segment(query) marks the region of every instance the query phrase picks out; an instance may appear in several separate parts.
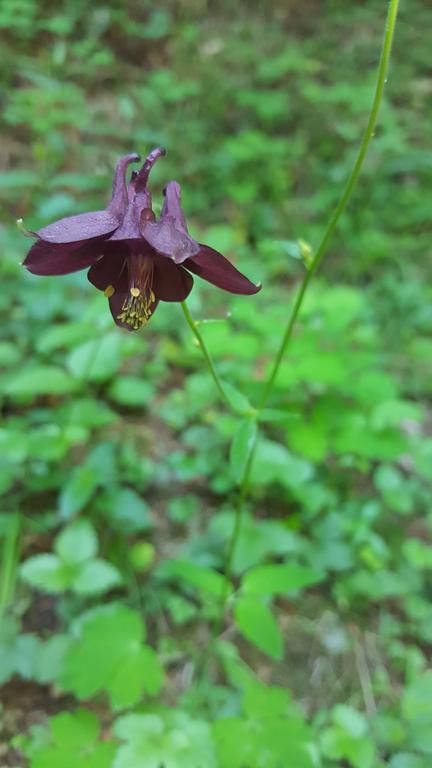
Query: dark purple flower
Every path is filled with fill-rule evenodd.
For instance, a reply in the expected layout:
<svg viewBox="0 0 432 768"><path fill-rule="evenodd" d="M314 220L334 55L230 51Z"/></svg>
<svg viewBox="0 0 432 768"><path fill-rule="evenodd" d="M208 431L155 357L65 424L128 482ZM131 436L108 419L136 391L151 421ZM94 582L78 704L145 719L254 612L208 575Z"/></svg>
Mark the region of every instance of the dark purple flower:
<svg viewBox="0 0 432 768"><path fill-rule="evenodd" d="M87 279L107 296L115 323L129 330L137 330L147 322L155 310L159 301L184 301L194 285L191 272L220 288L235 294L255 294L262 287L251 282L218 252L195 241L189 234L180 202L181 194L179 183L170 181L164 190L164 202L160 218L156 221L152 208L151 194L147 187L149 173L156 159L165 153L164 148L157 148L149 154L139 172L133 170L130 182L126 186L125 175L128 165L141 159L135 154L126 155L119 160L114 177L112 197L107 209L64 218L33 233L37 238L22 264L35 275L63 275L90 267Z"/></svg>

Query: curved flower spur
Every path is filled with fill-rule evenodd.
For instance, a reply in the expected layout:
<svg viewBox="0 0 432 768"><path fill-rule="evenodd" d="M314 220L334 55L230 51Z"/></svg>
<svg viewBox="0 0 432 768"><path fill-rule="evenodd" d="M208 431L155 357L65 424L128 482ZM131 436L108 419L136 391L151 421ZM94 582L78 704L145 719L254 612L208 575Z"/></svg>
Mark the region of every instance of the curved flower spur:
<svg viewBox="0 0 432 768"><path fill-rule="evenodd" d="M251 282L217 251L194 240L189 234L180 201L181 193L179 183L170 181L164 190L164 202L160 217L157 221L152 209L151 195L147 186L149 174L156 160L167 152L162 148L156 148L150 153L139 171L133 171L130 181L126 186L125 176L128 164L141 160L137 154L124 155L118 162L114 176L112 198L105 210L86 213L61 219L33 233L37 238L22 264L33 274L47 276L62 275L88 268L88 280L107 296L113 318L116 324L130 331L139 329L147 323L160 301L183 302L192 290L193 280L191 272L218 287L234 294L256 294L262 287Z"/></svg>

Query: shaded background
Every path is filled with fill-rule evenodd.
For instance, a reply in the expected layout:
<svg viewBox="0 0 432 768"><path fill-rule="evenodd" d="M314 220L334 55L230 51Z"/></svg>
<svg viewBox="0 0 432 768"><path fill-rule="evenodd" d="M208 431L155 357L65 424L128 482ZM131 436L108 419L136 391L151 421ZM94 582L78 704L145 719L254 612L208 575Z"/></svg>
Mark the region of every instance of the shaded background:
<svg viewBox="0 0 432 768"><path fill-rule="evenodd" d="M202 328L222 376L252 400L257 397L303 271L299 240L314 249L351 168L370 106L386 7L385 2L232 2L98 3L3 0L1 11L0 277L1 533L4 543L2 600L10 609L3 620L4 744L5 765L24 765L9 740L83 698L52 664L44 679L30 660L52 636L67 636L73 621L87 609L115 599L146 616L152 644L168 663L161 701L208 720L240 711L237 683L218 667L201 680L189 672L206 643L215 601L171 580L163 568L171 557L221 570L232 523L235 474L227 459L236 420L222 409L177 305L161 305L144 332L127 335L114 328L104 297L89 286L84 273L62 278L34 278L19 267L29 244L13 225L21 216L30 230L63 216L103 207L109 196L113 169L118 155L165 145L169 153L153 170L151 184L156 210L164 184L173 177L180 182L191 234L223 252L264 289L257 297L235 298L197 283L189 307L206 322ZM432 319L430 212L432 196L430 27L432 12L427 1L403 3L381 118L361 180L310 295L270 404L279 414L269 418L254 469L252 500L235 564L236 578L256 564L293 561L319 570L324 581L300 595L280 598L277 611L285 640L284 656L275 663L247 642L228 619L228 638L262 681L289 688L313 726L312 740L324 766L425 768L432 745L425 735L432 724L432 678L424 674L432 639L430 518ZM21 520L20 562L52 550L56 535L84 515L97 532L99 550L123 582L113 593L108 583L94 596L13 566L18 551L10 532ZM99 704L107 721L113 718L106 704Z"/></svg>

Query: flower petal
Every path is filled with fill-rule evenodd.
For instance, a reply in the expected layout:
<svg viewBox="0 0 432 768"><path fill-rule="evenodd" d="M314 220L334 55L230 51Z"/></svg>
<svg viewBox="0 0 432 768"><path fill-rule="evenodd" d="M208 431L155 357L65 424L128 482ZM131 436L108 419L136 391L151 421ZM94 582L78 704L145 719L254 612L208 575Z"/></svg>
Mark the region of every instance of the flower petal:
<svg viewBox="0 0 432 768"><path fill-rule="evenodd" d="M114 175L112 198L106 210L90 212L63 218L41 229L35 233L40 239L47 242L59 244L76 243L106 236L114 232L120 224L125 214L128 204L128 191L125 179L126 168L132 162L136 162L140 159L138 154L132 153L119 158Z"/></svg>
<svg viewBox="0 0 432 768"><path fill-rule="evenodd" d="M119 315L121 314L123 305L128 298L129 294L128 291L116 291L109 299L109 305L112 316L116 325L129 331L133 330L132 326L119 320Z"/></svg>
<svg viewBox="0 0 432 768"><path fill-rule="evenodd" d="M118 319L123 309L124 304L130 299L129 280L128 270L124 259L122 262L122 268L116 279L110 284L115 291L108 296L110 309L112 316L116 325L128 331L133 331L134 329L131 325ZM156 310L158 303L157 297L151 308L151 315ZM103 261L109 257L105 255ZM88 276L90 280L90 272ZM101 265L101 270L104 268Z"/></svg>
<svg viewBox="0 0 432 768"><path fill-rule="evenodd" d="M98 289L104 291L110 286L115 287L118 283L120 276L125 265L128 252L126 248L122 248L120 244L116 244L117 248L109 248L109 243L104 243L103 248L104 254L91 267L87 275L89 281Z"/></svg>
<svg viewBox="0 0 432 768"><path fill-rule="evenodd" d="M136 330L129 324L124 322L119 319L119 315L121 314L123 305L125 301L129 298L128 292L120 293L116 292L113 296L109 298L109 304L112 316L116 325L130 332ZM153 304L151 308L151 313L150 317L153 315L158 305L158 299Z"/></svg>
<svg viewBox="0 0 432 768"><path fill-rule="evenodd" d="M130 163L140 161L140 156L135 153L131 153L120 158L117 164L114 175L113 183L112 198L107 208L109 213L120 221L126 210L129 198L128 195L128 190L126 186L125 175L127 167Z"/></svg>
<svg viewBox="0 0 432 768"><path fill-rule="evenodd" d="M83 245L79 244L51 244L39 239L32 247L24 260L23 265L30 272L36 275L47 276L53 276L69 274L91 266L100 257L102 249L102 244L98 242L93 242Z"/></svg>
<svg viewBox="0 0 432 768"><path fill-rule="evenodd" d="M144 236L147 241L155 250L163 255L171 258L178 264L196 255L199 251L199 245L188 233L185 217L180 205L181 195L180 185L174 181L170 181L164 191L165 199L160 218L157 222L149 222L145 224L143 231Z"/></svg>
<svg viewBox="0 0 432 768"><path fill-rule="evenodd" d="M41 229L35 233L40 239L50 243L61 244L74 243L80 245L82 241L104 237L115 231L121 220L107 211L95 211L61 219Z"/></svg>
<svg viewBox="0 0 432 768"><path fill-rule="evenodd" d="M261 288L260 284L256 285L240 272L221 254L215 250L205 245L200 245L200 249L198 254L192 258L184 262L184 267L205 280L222 289L234 294L249 295L257 293Z"/></svg>
<svg viewBox="0 0 432 768"><path fill-rule="evenodd" d="M179 264L199 253L199 244L186 233L181 232L177 230L172 220L168 219L163 220L161 219L157 222L150 222L145 225L144 230L144 238L156 251L164 256L172 259Z"/></svg>
<svg viewBox="0 0 432 768"><path fill-rule="evenodd" d="M117 241L136 241L137 245L145 246L146 242L143 240L142 231L146 221L154 218L151 206L152 206L150 191L146 190L138 193L133 191L133 186L136 182L136 179L129 183L128 194L133 194L120 225L113 233L109 239L114 242Z"/></svg>
<svg viewBox="0 0 432 768"><path fill-rule="evenodd" d="M187 233L188 231L185 216L181 207L181 188L177 181L169 181L164 190L164 202L161 214L161 218L167 217L171 217L176 227L179 231Z"/></svg>
<svg viewBox="0 0 432 768"><path fill-rule="evenodd" d="M164 301L171 302L175 301L180 302L185 300L189 294L193 286L193 278L188 272L168 259L161 257L154 257L154 267L152 288L157 298Z"/></svg>

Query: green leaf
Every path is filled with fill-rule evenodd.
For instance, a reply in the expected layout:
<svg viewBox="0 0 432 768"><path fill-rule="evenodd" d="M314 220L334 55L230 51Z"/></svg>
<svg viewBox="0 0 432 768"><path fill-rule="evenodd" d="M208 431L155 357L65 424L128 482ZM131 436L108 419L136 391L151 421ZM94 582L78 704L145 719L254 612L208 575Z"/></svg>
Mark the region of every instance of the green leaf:
<svg viewBox="0 0 432 768"><path fill-rule="evenodd" d="M174 559L164 561L158 569L158 575L167 578L171 578L180 579L215 598L219 598L224 594L230 595L231 586L227 579L220 573L211 569L187 560L181 560Z"/></svg>
<svg viewBox="0 0 432 768"><path fill-rule="evenodd" d="M110 563L101 559L95 559L83 564L73 581L71 587L75 593L85 595L92 595L101 594L121 584L122 582L122 577L118 569Z"/></svg>
<svg viewBox="0 0 432 768"><path fill-rule="evenodd" d="M59 592L69 589L78 594L89 595L102 593L122 583L121 574L115 566L104 560L95 557L98 543L96 533L90 522L84 519L76 521L61 532L55 541L54 548L57 554L41 554L28 559L21 567L21 576L31 585L49 592Z"/></svg>
<svg viewBox="0 0 432 768"><path fill-rule="evenodd" d="M89 335L89 326L83 323L69 323L67 324L57 325L53 327L48 327L46 331L36 341L38 351L45 353L49 353L60 348L67 348L87 339Z"/></svg>
<svg viewBox="0 0 432 768"><path fill-rule="evenodd" d="M32 634L21 634L16 638L15 654L16 673L25 679L31 679L34 677L41 646L41 642L38 637Z"/></svg>
<svg viewBox="0 0 432 768"><path fill-rule="evenodd" d="M429 758L424 758L414 754L406 753L399 753L392 757L389 763L389 768L430 768Z"/></svg>
<svg viewBox="0 0 432 768"><path fill-rule="evenodd" d="M54 549L60 559L66 563L79 564L95 556L97 552L98 546L97 536L94 528L88 520L83 519L76 521L62 531L55 540Z"/></svg>
<svg viewBox="0 0 432 768"><path fill-rule="evenodd" d="M117 530L128 533L133 533L150 530L153 526L153 522L150 508L146 501L132 489L126 488L119 488L121 489L111 491L107 497L106 502L106 511L109 516L112 526Z"/></svg>
<svg viewBox="0 0 432 768"><path fill-rule="evenodd" d="M332 716L334 723L341 728L354 739L364 736L368 730L368 724L365 716L349 706L345 705L336 705L333 710Z"/></svg>
<svg viewBox="0 0 432 768"><path fill-rule="evenodd" d="M8 379L3 391L11 397L15 398L44 395L61 395L70 393L76 389L76 382L62 369L52 366L42 366L25 370Z"/></svg>
<svg viewBox="0 0 432 768"><path fill-rule="evenodd" d="M322 733L321 745L323 754L327 757L337 760L345 759L356 768L373 768L376 764L376 754L374 741L369 732L369 725L364 715L356 711L353 707L346 705L336 705L333 710L332 715L334 726L328 728Z"/></svg>
<svg viewBox="0 0 432 768"><path fill-rule="evenodd" d="M319 423L311 423L299 422L289 427L289 442L292 449L308 459L315 462L319 462L323 461L327 454L327 440L326 431L327 425Z"/></svg>
<svg viewBox="0 0 432 768"><path fill-rule="evenodd" d="M30 742L24 750L28 756L32 758L31 768L71 768L75 768L79 762L83 761L88 768L111 768L116 749L116 745L112 742L99 740L99 722L94 714L82 709L71 713L62 713L50 719L48 737L40 740L34 744Z"/></svg>
<svg viewBox="0 0 432 768"><path fill-rule="evenodd" d="M261 411L259 418L260 422L276 423L279 425L283 424L286 422L298 421L301 417L301 413L297 410L291 409L291 411L288 407L284 410L280 409L271 409L267 408Z"/></svg>
<svg viewBox="0 0 432 768"><path fill-rule="evenodd" d="M90 500L99 484L100 477L100 473L96 467L87 463L76 469L73 473L70 480L63 488L61 492L59 501L60 513L63 519L67 519L73 516L77 512L82 510Z"/></svg>
<svg viewBox="0 0 432 768"><path fill-rule="evenodd" d="M76 572L77 566L73 566L67 567L55 554L41 554L28 558L21 566L20 572L22 577L29 585L50 593L58 593L68 589L71 584Z"/></svg>
<svg viewBox="0 0 432 768"><path fill-rule="evenodd" d="M90 611L79 619L75 628L75 639L66 653L60 682L65 689L73 692L77 697L85 699L103 691L108 693L113 707L123 707L130 706L138 702L145 691L153 695L157 693L161 687L163 675L161 665L154 651L143 644L145 628L139 615L123 605L114 603Z"/></svg>
<svg viewBox="0 0 432 768"><path fill-rule="evenodd" d="M0 368L8 368L12 366L17 363L21 359L22 355L21 349L15 344L4 341L0 341Z"/></svg>
<svg viewBox="0 0 432 768"><path fill-rule="evenodd" d="M55 634L45 642L40 644L39 652L36 660L34 677L39 683L44 684L55 682L59 679L60 674L63 664L64 656L71 640L65 635Z"/></svg>
<svg viewBox="0 0 432 768"><path fill-rule="evenodd" d="M243 520L234 559L234 573L240 573L268 559L270 555L283 556L295 556L302 551L303 545L297 533L291 530L284 524L275 520L254 520L246 513ZM234 515L226 512L212 518L210 526L211 535L227 543L232 535L235 522Z"/></svg>
<svg viewBox="0 0 432 768"><path fill-rule="evenodd" d="M237 428L232 441L230 451L230 465L233 476L238 484L242 477L251 451L257 438L258 430L258 426L255 419L247 418L241 422Z"/></svg>
<svg viewBox="0 0 432 768"><path fill-rule="evenodd" d="M121 405L136 407L143 407L152 399L154 392L154 386L145 380L130 376L122 376L115 379L108 391L108 397Z"/></svg>
<svg viewBox="0 0 432 768"><path fill-rule="evenodd" d="M240 597L236 600L234 608L234 618L237 626L244 636L259 648L273 658L277 659L281 659L283 655L283 638L275 619L267 606L258 600L248 596L249 597Z"/></svg>
<svg viewBox="0 0 432 768"><path fill-rule="evenodd" d="M279 688L269 688L250 680L246 685L246 691L243 708L244 717L225 717L217 720L213 728L217 748L219 768L265 768L289 768L313 768L316 764L312 757L311 747L312 737L301 713L290 700L289 692Z"/></svg>
<svg viewBox="0 0 432 768"><path fill-rule="evenodd" d="M114 734L125 743L118 752L112 768L174 768L217 768L213 741L208 723L194 719L180 710L162 710L157 714L128 714L118 719L114 726Z"/></svg>
<svg viewBox="0 0 432 768"><path fill-rule="evenodd" d="M413 722L427 722L432 727L432 671L427 671L424 675L414 680L405 690L402 697L402 713L407 720Z"/></svg>
<svg viewBox="0 0 432 768"><path fill-rule="evenodd" d="M249 414L254 411L253 407L247 397L230 383L223 381L222 384L224 390L233 409L241 414Z"/></svg>
<svg viewBox="0 0 432 768"><path fill-rule="evenodd" d="M246 685L243 704L243 708L246 715L252 718L257 718L266 717L270 718L284 716L288 714L291 703L291 695L289 690L275 686L269 687L255 682L251 682Z"/></svg>
<svg viewBox="0 0 432 768"><path fill-rule="evenodd" d="M100 427L110 425L118 419L118 415L103 402L99 400L88 398L76 399L72 403L68 403L65 407L64 412L69 424L87 428Z"/></svg>
<svg viewBox="0 0 432 768"><path fill-rule="evenodd" d="M79 379L91 381L103 381L110 378L115 374L119 367L121 362L121 338L119 334L114 331L103 336L99 339L88 341L84 343L72 351L67 360L67 367L74 376Z"/></svg>
<svg viewBox="0 0 432 768"><path fill-rule="evenodd" d="M294 456L282 445L269 440L260 440L258 444L252 466L251 474L252 482L254 483L266 485L277 482L289 489L297 489L312 479L313 471L311 464Z"/></svg>
<svg viewBox="0 0 432 768"><path fill-rule="evenodd" d="M247 572L243 578L241 586L242 592L247 593L252 593L260 595L270 595L295 591L312 585L320 581L323 577L313 569L293 563L292 564L270 565L259 566Z"/></svg>
<svg viewBox="0 0 432 768"><path fill-rule="evenodd" d="M11 618L7 616L1 619L0 626L0 684L7 682L13 675L18 674L26 678L32 677L36 661L40 646L40 641L33 635L19 635L19 628L16 622Z"/></svg>

